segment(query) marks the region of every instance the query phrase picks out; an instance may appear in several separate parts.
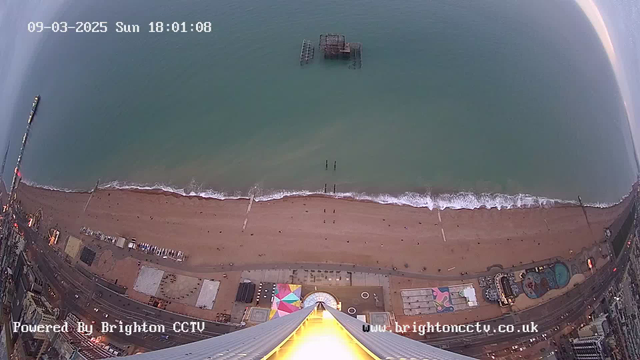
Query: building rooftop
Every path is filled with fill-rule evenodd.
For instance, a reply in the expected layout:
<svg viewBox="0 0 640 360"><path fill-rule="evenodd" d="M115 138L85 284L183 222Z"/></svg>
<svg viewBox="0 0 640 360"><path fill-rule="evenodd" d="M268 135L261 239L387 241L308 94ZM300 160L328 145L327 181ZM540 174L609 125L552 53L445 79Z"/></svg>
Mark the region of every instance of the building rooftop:
<svg viewBox="0 0 640 360"><path fill-rule="evenodd" d="M261 359L292 359L301 356L332 358L367 359L415 358L435 360L466 360L471 358L450 352L389 332L366 332L362 330L365 323L335 309L318 303L282 317L251 327L228 334L189 344L132 356L135 360L156 359Z"/></svg>
<svg viewBox="0 0 640 360"><path fill-rule="evenodd" d="M35 305L43 314L48 315L53 315L53 314L49 309L48 304L40 295L33 293L29 293L29 296Z"/></svg>

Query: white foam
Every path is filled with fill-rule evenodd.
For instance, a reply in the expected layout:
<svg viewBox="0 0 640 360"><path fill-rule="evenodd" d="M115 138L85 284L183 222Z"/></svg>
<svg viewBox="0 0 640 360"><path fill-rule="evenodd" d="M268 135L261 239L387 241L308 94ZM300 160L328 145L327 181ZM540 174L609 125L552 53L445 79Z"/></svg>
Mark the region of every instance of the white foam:
<svg viewBox="0 0 640 360"><path fill-rule="evenodd" d="M46 185L44 185L38 184L29 180L22 178L19 183L23 183L29 186L55 191L67 192L71 193L82 192L88 192L87 190L77 189L73 189L63 188Z"/></svg>
<svg viewBox="0 0 640 360"><path fill-rule="evenodd" d="M236 199L249 198L244 196L227 194L223 192L208 189L202 190L199 189L195 190L187 190L183 188L177 188L160 183L152 184L154 185L144 184L128 183L116 181L113 181L99 186L99 189L116 189L139 190L146 190L163 191L178 194L184 196L191 197L195 196L197 197L217 199L221 200L232 199Z"/></svg>
<svg viewBox="0 0 640 360"><path fill-rule="evenodd" d="M351 199L374 202L382 204L391 204L433 209L470 209L489 208L502 209L525 208L546 208L559 205L578 205L578 201L556 199L525 194L512 195L495 193L482 193L462 192L451 194L438 194L407 192L399 195L383 194L372 194L353 192L347 192L332 194L326 194L321 190L314 191L306 190L274 190L266 191L255 188L251 191L257 191L254 201L264 201L277 200L289 197L301 197L317 195L343 199ZM188 197L198 197L222 200L233 199L249 199L248 195L238 193L232 194L209 189L202 189L189 185L193 189L177 188L162 183L150 184L140 184L115 181L100 185L100 189L148 190L169 192ZM65 192L88 192L88 190L78 189L57 188L52 186L42 185L24 179L24 183L30 186ZM589 203L584 205L589 207L604 208L615 205L623 201L626 196L616 203Z"/></svg>

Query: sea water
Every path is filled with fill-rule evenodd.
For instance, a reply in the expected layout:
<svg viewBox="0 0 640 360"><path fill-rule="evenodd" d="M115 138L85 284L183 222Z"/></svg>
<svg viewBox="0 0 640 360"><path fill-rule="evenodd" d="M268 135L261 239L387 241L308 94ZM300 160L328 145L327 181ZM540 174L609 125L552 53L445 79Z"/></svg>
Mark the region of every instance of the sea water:
<svg viewBox="0 0 640 360"><path fill-rule="evenodd" d="M12 82L5 84L0 108L11 121L9 164L3 176L8 183L34 94L42 98L25 153L21 174L30 183L59 188L89 190L100 180L103 187L157 188L187 194L223 198L258 196L257 200L329 192L336 188L337 196L417 206L458 208L532 206L582 199L590 203L616 203L629 191L636 174L626 115L609 60L595 32L578 6L570 1L536 2L334 1L302 1L182 2L159 0L152 7L143 2L117 1L75 1L8 7L19 32L15 46ZM317 46L320 33L335 32L363 45L362 69L350 70L347 62L321 59ZM106 33L28 33L29 21L106 21L110 28ZM149 22L212 22L211 33L149 33ZM299 66L301 40L309 39L316 45L316 57L309 65ZM140 25L141 33L115 33L115 22Z"/></svg>

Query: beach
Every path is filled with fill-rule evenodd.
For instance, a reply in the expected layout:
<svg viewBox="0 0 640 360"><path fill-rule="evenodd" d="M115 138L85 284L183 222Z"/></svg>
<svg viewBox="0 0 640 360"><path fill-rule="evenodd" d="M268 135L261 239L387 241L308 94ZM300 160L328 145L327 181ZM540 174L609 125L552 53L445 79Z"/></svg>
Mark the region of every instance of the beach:
<svg viewBox="0 0 640 360"><path fill-rule="evenodd" d="M615 206L605 208L585 207L590 227L580 206L561 206L508 209L442 210L393 205L320 196L294 197L251 203L248 199L223 200L188 197L158 191L110 190L102 189L95 192L85 213L82 213L90 194L48 190L20 184L18 198L24 210L31 213L41 208L44 216L40 227L42 231L53 226L61 230L60 244L63 248L69 234L78 237L82 226L111 235L119 235L158 246L184 251L190 258L179 266L191 271L205 270L214 265L231 264L235 267L262 265L267 269L275 264L327 263L366 266L378 269L395 269L413 273L437 275L458 275L462 272L482 272L492 265L500 265L506 268L557 257L569 258L603 239L603 231L627 206L634 196L629 196Z"/></svg>

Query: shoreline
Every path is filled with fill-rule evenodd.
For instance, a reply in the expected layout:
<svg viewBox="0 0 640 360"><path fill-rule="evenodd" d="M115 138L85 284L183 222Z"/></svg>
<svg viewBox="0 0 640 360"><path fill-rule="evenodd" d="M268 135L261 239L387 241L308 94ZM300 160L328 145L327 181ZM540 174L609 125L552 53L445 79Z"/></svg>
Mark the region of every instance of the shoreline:
<svg viewBox="0 0 640 360"><path fill-rule="evenodd" d="M447 209L460 210L491 209L516 209L562 207L568 207L579 206L579 201L556 199L526 194L478 193L464 192L438 194L407 192L398 195L386 194L371 194L359 192L325 193L321 191L299 190L272 190L267 194L261 194L259 190L252 201L259 202L266 202L285 199L310 198L340 199L345 200L386 205L392 205L443 210ZM98 191L113 190L120 190L141 193L147 193L207 200L251 200L252 194L231 195L213 190L206 190L196 192L161 184L150 185L122 183L115 181L99 185ZM58 188L46 185L40 185L24 179L21 185L52 191L70 193L89 194L93 190ZM584 206L590 208L610 208L623 202L630 195L631 191L614 203L585 203Z"/></svg>
<svg viewBox="0 0 640 360"><path fill-rule="evenodd" d="M230 201L185 196L163 191L102 189L94 193L86 210L88 193L66 193L21 185L18 190L18 199L27 213L43 210L42 230L55 227L61 231L59 247L64 249L69 234L82 239L78 231L84 226L111 235L134 237L139 241L162 247L183 251L190 256L184 268L231 264L238 266L265 264L302 263L353 264L374 268L399 269L404 272L445 275L449 268L455 267L455 273L463 272L476 273L486 271L487 266L498 265L508 268L550 258L577 256L581 250L603 240L604 232L627 208L634 196L627 196L620 204L607 208L584 208L574 205L530 208L458 210L449 209L441 210L317 196L293 197L251 203L247 198ZM590 228L585 220L585 211L589 217ZM152 255L148 261L157 261Z"/></svg>

